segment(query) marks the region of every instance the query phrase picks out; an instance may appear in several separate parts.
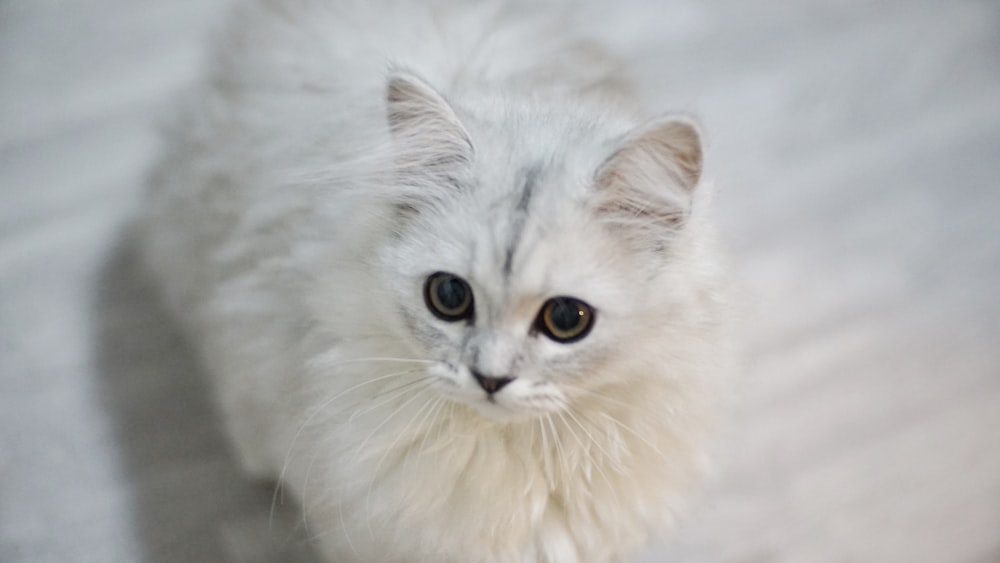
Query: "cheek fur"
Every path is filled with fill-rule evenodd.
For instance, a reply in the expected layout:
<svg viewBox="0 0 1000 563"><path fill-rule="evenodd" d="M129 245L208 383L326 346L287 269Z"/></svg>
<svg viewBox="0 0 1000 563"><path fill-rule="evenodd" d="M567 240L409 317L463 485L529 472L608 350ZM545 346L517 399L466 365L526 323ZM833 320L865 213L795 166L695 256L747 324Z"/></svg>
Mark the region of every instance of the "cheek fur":
<svg viewBox="0 0 1000 563"><path fill-rule="evenodd" d="M399 307L399 315L406 331L416 343L419 343L420 347L429 352L445 348L449 340L448 335L427 322L422 317L424 312L411 308L407 308Z"/></svg>

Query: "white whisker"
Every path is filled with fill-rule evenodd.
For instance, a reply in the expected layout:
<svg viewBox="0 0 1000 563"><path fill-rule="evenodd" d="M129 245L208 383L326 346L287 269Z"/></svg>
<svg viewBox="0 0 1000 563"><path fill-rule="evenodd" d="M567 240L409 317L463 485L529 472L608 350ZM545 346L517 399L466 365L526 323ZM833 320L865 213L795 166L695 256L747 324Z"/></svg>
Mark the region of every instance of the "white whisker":
<svg viewBox="0 0 1000 563"><path fill-rule="evenodd" d="M540 429L542 452L542 467L548 482L551 483L553 479L551 470L549 467L549 457L550 453L545 426L542 418L538 418L536 421L539 429Z"/></svg>
<svg viewBox="0 0 1000 563"><path fill-rule="evenodd" d="M590 389L574 386L567 386L570 390L582 393L628 409L632 409L636 406Z"/></svg>
<svg viewBox="0 0 1000 563"><path fill-rule="evenodd" d="M373 357L355 358L344 360L340 360L327 363L321 355L309 362L309 367L317 367L328 368L357 363L374 362L399 363L408 363L431 364L436 363L435 361L426 359L416 358L386 357Z"/></svg>
<svg viewBox="0 0 1000 563"><path fill-rule="evenodd" d="M600 415L609 420L642 441L661 457L664 461L669 462L671 461L669 457L664 454L656 445L649 441L646 437L642 435L614 417L602 412L601 411Z"/></svg>
<svg viewBox="0 0 1000 563"><path fill-rule="evenodd" d="M352 459L352 464L357 461L361 454L372 437L376 434L397 414L408 404L422 393L426 389L430 388L431 384L425 381L417 381L411 383L425 383L425 387L419 388L414 396L407 400L401 405L390 415L383 420L361 443ZM388 400L379 405L397 398L410 388L413 384L407 384Z"/></svg>
<svg viewBox="0 0 1000 563"><path fill-rule="evenodd" d="M596 460L589 448L584 448L584 453L587 457L590 463L601 475L604 479L614 499L615 503L619 510L624 506L617 494L615 485L604 470L601 463ZM564 422L576 438L576 433L571 428L562 416L563 413L567 414L580 428L590 439L592 444L598 448L609 461L613 461L611 457L604 451L600 444L575 416L568 410L559 413Z"/></svg>
<svg viewBox="0 0 1000 563"><path fill-rule="evenodd" d="M352 427L356 418L364 415L390 402L410 388L419 383L427 383L429 378L425 376L420 378L383 391L370 399L374 400L386 398L366 408L356 410L349 418L347 422L348 427Z"/></svg>
<svg viewBox="0 0 1000 563"><path fill-rule="evenodd" d="M375 536L371 524L371 495L381 467L387 457L395 448L404 434L404 430L400 429L396 432L396 436L389 446L383 453L372 472L372 475L366 495L365 509L369 532L373 539ZM394 417L413 401L421 397L430 386L421 389L412 397L399 406L386 420L387 421ZM409 421L411 425L428 407L431 403L427 402L416 411Z"/></svg>
<svg viewBox="0 0 1000 563"><path fill-rule="evenodd" d="M427 440L434 426L440 426L437 421L437 417L444 407L445 399L439 395L434 399L433 406L428 412L421 424L427 423L427 427L422 430L423 436L420 445L417 449L415 454L411 454L408 462L416 457L422 456L426 451Z"/></svg>
<svg viewBox="0 0 1000 563"><path fill-rule="evenodd" d="M618 456L613 456L601 445L601 441L596 438L593 434L575 415L572 409L565 409L565 414L569 416L572 421L586 434L591 441L611 464L612 463L617 472L621 470L621 462Z"/></svg>
<svg viewBox="0 0 1000 563"><path fill-rule="evenodd" d="M336 400L353 391L370 384L394 377L399 377L420 371L417 369L411 369L384 375L364 381L338 393L317 406L311 408L304 420L299 426L293 438L286 451L281 471L279 472L278 483L272 496L269 518L269 523L273 526L273 517L279 493L283 490L282 486L294 448L302 433L311 423L316 416Z"/></svg>
<svg viewBox="0 0 1000 563"><path fill-rule="evenodd" d="M455 411L457 407L457 403L450 401L444 401L444 405L442 408L442 414L441 421L438 425L438 429L435 438L436 441L439 446L446 445L444 442L444 437L445 427L451 427L450 423L453 419L455 415ZM448 443L449 445L454 438L453 432Z"/></svg>
<svg viewBox="0 0 1000 563"><path fill-rule="evenodd" d="M568 463L569 460L566 457L564 449L562 446L559 434L552 420L552 413L548 413L544 419L549 426L553 436L554 449L556 456L561 464L565 475L570 474Z"/></svg>
<svg viewBox="0 0 1000 563"><path fill-rule="evenodd" d="M349 547L354 554L356 558L360 559L360 555L355 546L345 519L343 509L344 501L343 488L342 486L338 501L338 512L341 524L341 529L343 530L345 539L347 542ZM316 537L311 539L314 541L319 538Z"/></svg>
<svg viewBox="0 0 1000 563"><path fill-rule="evenodd" d="M571 434L571 435L578 445L581 451L586 458L588 462L585 467L587 480L590 481L590 466L595 464L593 459L590 455L589 449L586 444L582 441L576 433L568 424L562 412L558 412L554 413L559 417L563 427L565 427L567 432Z"/></svg>
<svg viewBox="0 0 1000 563"><path fill-rule="evenodd" d="M364 412L368 412L376 408L393 400L404 393L415 384L423 382L427 378L422 378L395 388L386 393L394 393L389 398L374 406L369 408ZM315 461L321 450L317 449L310 458L303 479L303 497L310 498L306 493L308 487L313 466ZM303 523L306 524L307 513L305 501L303 503ZM387 418L373 433L370 437L389 420ZM348 420L349 425L357 413ZM364 442L357 452L363 448Z"/></svg>

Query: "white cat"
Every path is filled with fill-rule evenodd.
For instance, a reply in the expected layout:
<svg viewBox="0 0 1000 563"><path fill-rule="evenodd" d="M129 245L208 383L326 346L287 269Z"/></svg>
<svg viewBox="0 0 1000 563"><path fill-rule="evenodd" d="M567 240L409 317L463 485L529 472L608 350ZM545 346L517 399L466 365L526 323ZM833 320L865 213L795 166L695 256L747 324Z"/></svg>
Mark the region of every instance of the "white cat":
<svg viewBox="0 0 1000 563"><path fill-rule="evenodd" d="M706 444L723 394L729 364L726 275L715 253L701 198L702 147L697 127L680 116L638 121L627 82L600 48L574 37L562 22L517 6L446 1L255 0L240 8L207 76L168 133L168 151L156 171L141 235L145 259L211 375L229 432L248 472L279 481L299 499L320 550L330 562L558 563L619 561L671 524L704 468Z"/></svg>

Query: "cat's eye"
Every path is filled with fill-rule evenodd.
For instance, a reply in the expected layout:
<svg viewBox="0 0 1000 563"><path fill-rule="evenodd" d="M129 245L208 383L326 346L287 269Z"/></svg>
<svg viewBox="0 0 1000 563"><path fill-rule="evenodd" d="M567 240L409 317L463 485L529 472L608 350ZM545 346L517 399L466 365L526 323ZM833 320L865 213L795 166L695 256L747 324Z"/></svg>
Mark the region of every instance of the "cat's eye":
<svg viewBox="0 0 1000 563"><path fill-rule="evenodd" d="M443 320L453 322L469 318L473 315L473 293L467 282L461 278L452 274L444 272L437 272L428 277L424 286L424 296L427 307L434 315Z"/></svg>
<svg viewBox="0 0 1000 563"><path fill-rule="evenodd" d="M578 299L570 297L556 297L548 300L543 306L536 322L536 328L553 340L562 343L568 343L577 341L587 336L593 325L595 316L593 309L586 303Z"/></svg>

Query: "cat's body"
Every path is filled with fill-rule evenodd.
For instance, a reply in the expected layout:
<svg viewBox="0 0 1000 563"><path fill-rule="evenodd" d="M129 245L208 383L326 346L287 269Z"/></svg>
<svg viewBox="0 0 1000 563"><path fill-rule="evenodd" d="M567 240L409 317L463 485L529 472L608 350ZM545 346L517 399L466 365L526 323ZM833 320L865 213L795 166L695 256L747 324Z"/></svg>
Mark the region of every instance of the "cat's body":
<svg viewBox="0 0 1000 563"><path fill-rule="evenodd" d="M241 460L257 476L281 480L301 501L310 527L330 562L599 563L618 561L672 521L699 474L728 363L725 276L715 256L703 209L693 205L702 161L697 131L683 119L636 121L626 86L609 57L541 20L455 2L354 2L331 0L262 0L242 9L211 74L169 134L169 151L157 170L143 229L144 254L171 307L201 353Z"/></svg>

